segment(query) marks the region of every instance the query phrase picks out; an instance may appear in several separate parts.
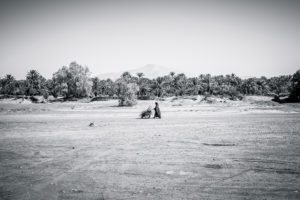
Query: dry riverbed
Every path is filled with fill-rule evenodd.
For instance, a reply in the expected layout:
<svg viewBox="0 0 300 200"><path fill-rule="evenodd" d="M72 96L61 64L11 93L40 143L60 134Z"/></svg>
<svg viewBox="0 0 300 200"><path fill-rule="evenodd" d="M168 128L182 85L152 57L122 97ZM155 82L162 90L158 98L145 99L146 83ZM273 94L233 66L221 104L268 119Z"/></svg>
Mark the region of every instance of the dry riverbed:
<svg viewBox="0 0 300 200"><path fill-rule="evenodd" d="M152 199L300 199L300 118L299 105L295 104L283 105L271 103L264 99L249 98L246 102L215 102L210 104L195 100L185 99L160 102L163 119L138 119L139 113L150 105L154 106L153 101L143 101L131 108L117 107L117 101L82 103L23 104L23 103L0 102L0 199ZM88 125L94 122L94 126Z"/></svg>

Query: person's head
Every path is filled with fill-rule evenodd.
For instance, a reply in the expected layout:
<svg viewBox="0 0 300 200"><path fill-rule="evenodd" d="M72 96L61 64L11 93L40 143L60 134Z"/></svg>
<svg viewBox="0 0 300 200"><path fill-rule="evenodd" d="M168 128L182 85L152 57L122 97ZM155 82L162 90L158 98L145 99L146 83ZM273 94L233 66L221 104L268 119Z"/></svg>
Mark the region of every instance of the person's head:
<svg viewBox="0 0 300 200"><path fill-rule="evenodd" d="M158 105L158 102L155 102L155 105Z"/></svg>

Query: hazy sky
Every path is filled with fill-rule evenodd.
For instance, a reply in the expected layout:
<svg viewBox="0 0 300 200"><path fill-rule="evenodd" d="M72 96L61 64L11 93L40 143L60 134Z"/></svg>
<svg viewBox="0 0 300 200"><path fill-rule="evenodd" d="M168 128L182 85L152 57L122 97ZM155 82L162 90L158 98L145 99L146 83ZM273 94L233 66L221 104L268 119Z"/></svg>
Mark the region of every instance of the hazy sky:
<svg viewBox="0 0 300 200"><path fill-rule="evenodd" d="M248 0L190 1L186 0L180 1L141 1L112 0L102 1L61 1L24 0L18 1L9 0L0 2L0 76L10 73L19 79L24 77L27 71L31 69L36 69L44 76L48 78L63 65L67 65L72 61L76 61L80 64L88 66L94 75L104 73L141 67L147 64L156 64L185 71L200 73L225 74L233 72L241 76L270 76L284 74L291 74L300 68L300 1L294 1L284 0L280 1Z"/></svg>

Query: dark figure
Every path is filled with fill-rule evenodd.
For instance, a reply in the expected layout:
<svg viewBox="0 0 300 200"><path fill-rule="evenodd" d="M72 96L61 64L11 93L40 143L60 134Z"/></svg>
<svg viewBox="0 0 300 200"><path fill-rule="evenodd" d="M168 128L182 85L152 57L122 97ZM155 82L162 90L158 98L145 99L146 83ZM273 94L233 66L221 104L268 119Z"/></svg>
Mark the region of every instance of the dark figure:
<svg viewBox="0 0 300 200"><path fill-rule="evenodd" d="M161 114L158 103L156 102L155 101L155 105L154 112L155 110L154 117L154 118L159 117L157 118L161 118Z"/></svg>

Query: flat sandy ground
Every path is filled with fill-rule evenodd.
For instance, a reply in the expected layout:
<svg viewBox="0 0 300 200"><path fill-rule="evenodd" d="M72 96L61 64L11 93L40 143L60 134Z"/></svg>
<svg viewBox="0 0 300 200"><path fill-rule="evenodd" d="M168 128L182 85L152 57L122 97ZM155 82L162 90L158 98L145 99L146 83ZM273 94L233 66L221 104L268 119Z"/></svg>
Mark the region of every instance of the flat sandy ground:
<svg viewBox="0 0 300 200"><path fill-rule="evenodd" d="M116 107L117 101L85 103L67 103L35 104L0 102L0 199L114 199L280 199L300 199L300 118L299 105L282 105L259 101L208 104L190 100L169 102L160 102L163 119L138 119L139 113L150 105L154 105L153 101L144 101L131 108ZM91 121L96 126L90 127Z"/></svg>

